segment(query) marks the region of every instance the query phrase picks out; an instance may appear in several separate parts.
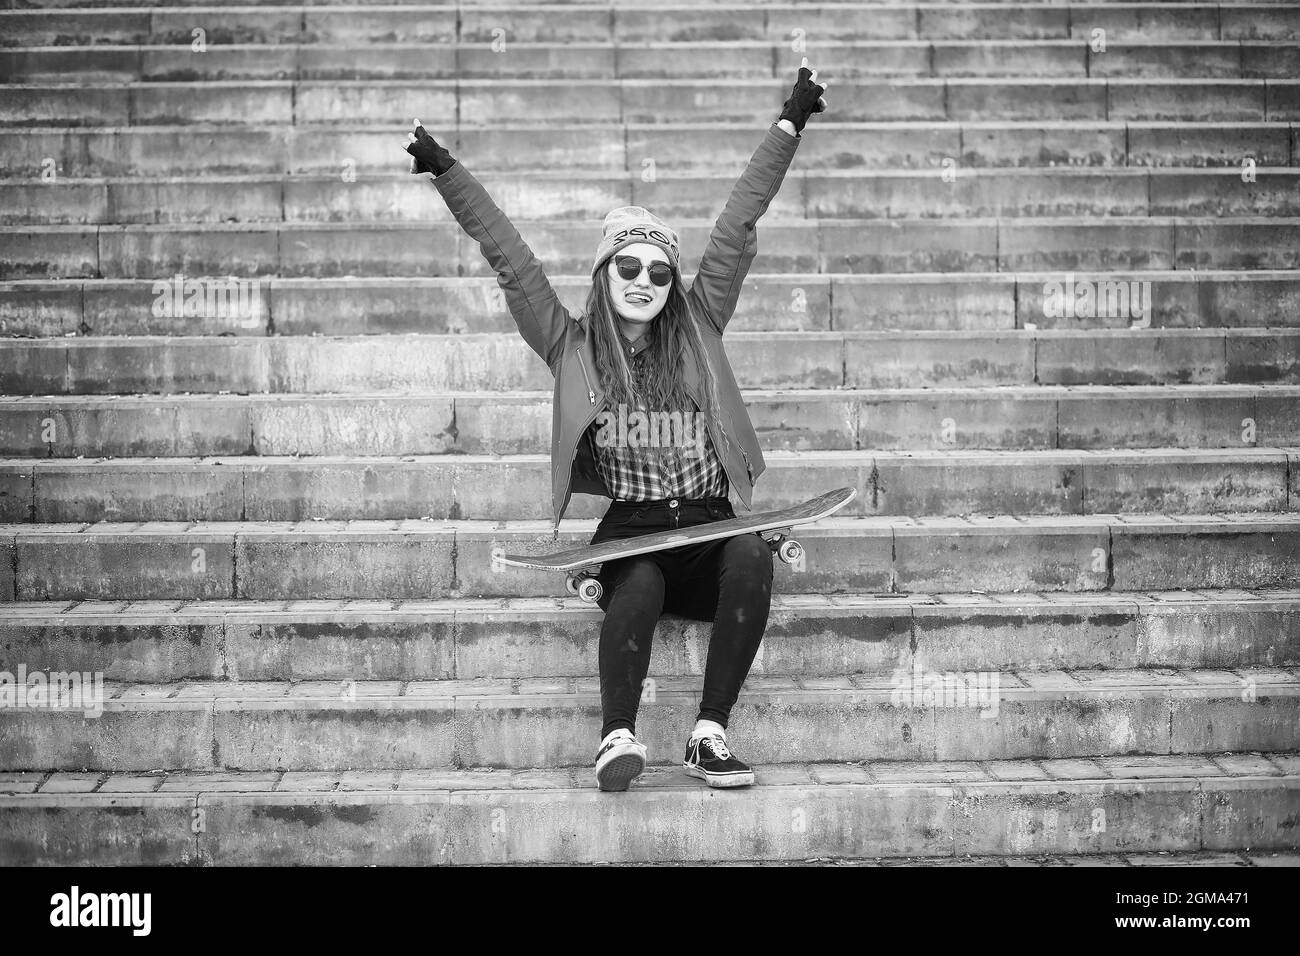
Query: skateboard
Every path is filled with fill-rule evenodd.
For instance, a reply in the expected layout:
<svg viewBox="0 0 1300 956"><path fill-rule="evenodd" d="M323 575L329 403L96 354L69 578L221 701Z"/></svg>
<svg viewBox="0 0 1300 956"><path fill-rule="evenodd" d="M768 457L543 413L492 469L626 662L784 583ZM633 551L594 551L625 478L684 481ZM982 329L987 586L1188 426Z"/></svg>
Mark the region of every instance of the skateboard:
<svg viewBox="0 0 1300 956"><path fill-rule="evenodd" d="M799 542L788 536L792 528L827 517L851 502L858 495L855 488L840 488L790 508L712 522L681 529L668 529L634 537L588 545L546 555L503 554L493 558L504 565L566 573L566 590L589 603L596 603L602 595L602 587L596 578L597 568L605 562L750 533L758 533L784 563L802 566L804 551Z"/></svg>

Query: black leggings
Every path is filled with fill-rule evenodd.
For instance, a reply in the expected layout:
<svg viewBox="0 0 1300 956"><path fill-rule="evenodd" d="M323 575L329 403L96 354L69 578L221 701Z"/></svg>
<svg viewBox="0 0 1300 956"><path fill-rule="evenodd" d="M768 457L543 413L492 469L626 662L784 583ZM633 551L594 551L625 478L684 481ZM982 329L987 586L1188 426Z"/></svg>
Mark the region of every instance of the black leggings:
<svg viewBox="0 0 1300 956"><path fill-rule="evenodd" d="M635 720L650 662L653 633L661 613L668 612L690 619L714 622L707 657L699 718L716 721L724 728L759 647L768 620L774 559L768 545L754 533L607 562L598 576L604 590L599 604L606 613L600 636L599 663L603 716L600 739L619 727L635 732ZM591 543L635 536L676 527L688 527L736 516L726 497L648 502L614 502L600 522Z"/></svg>

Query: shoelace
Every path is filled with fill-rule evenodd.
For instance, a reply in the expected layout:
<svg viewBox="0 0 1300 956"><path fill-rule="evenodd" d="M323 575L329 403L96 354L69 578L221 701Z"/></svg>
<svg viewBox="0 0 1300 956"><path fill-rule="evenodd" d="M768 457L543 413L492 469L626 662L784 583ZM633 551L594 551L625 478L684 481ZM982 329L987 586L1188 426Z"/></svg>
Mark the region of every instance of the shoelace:
<svg viewBox="0 0 1300 956"><path fill-rule="evenodd" d="M708 741L715 755L721 759L729 759L731 756L724 740L721 736L711 734L701 738L701 742Z"/></svg>

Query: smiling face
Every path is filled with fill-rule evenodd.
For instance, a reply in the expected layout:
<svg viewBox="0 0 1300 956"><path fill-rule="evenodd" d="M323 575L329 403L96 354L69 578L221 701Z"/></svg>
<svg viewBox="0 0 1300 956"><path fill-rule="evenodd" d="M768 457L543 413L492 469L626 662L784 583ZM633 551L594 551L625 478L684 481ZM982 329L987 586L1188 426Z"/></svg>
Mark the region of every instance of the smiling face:
<svg viewBox="0 0 1300 956"><path fill-rule="evenodd" d="M634 337L645 331L648 326L659 314L667 300L671 283L662 286L656 285L650 280L647 268L655 262L670 263L667 254L658 246L648 243L634 243L621 249L611 258L606 266L611 296L616 310L623 321L624 330ZM617 261L621 257L632 257L643 263L640 272L633 279L624 279L618 270Z"/></svg>

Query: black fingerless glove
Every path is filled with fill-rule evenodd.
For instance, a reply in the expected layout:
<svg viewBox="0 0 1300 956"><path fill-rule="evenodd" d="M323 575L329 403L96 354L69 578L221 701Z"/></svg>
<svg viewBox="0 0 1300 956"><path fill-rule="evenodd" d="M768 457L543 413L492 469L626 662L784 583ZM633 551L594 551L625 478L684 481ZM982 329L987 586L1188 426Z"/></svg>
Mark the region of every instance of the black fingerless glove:
<svg viewBox="0 0 1300 956"><path fill-rule="evenodd" d="M790 97L784 104L779 119L787 119L795 126L796 132L801 132L811 114L821 112L825 109L819 101L825 90L822 86L811 81L812 71L805 67L801 67Z"/></svg>
<svg viewBox="0 0 1300 956"><path fill-rule="evenodd" d="M456 161L422 126L417 126L415 130L416 141L407 144L406 150L414 159L412 173L430 172L437 176L447 172Z"/></svg>

